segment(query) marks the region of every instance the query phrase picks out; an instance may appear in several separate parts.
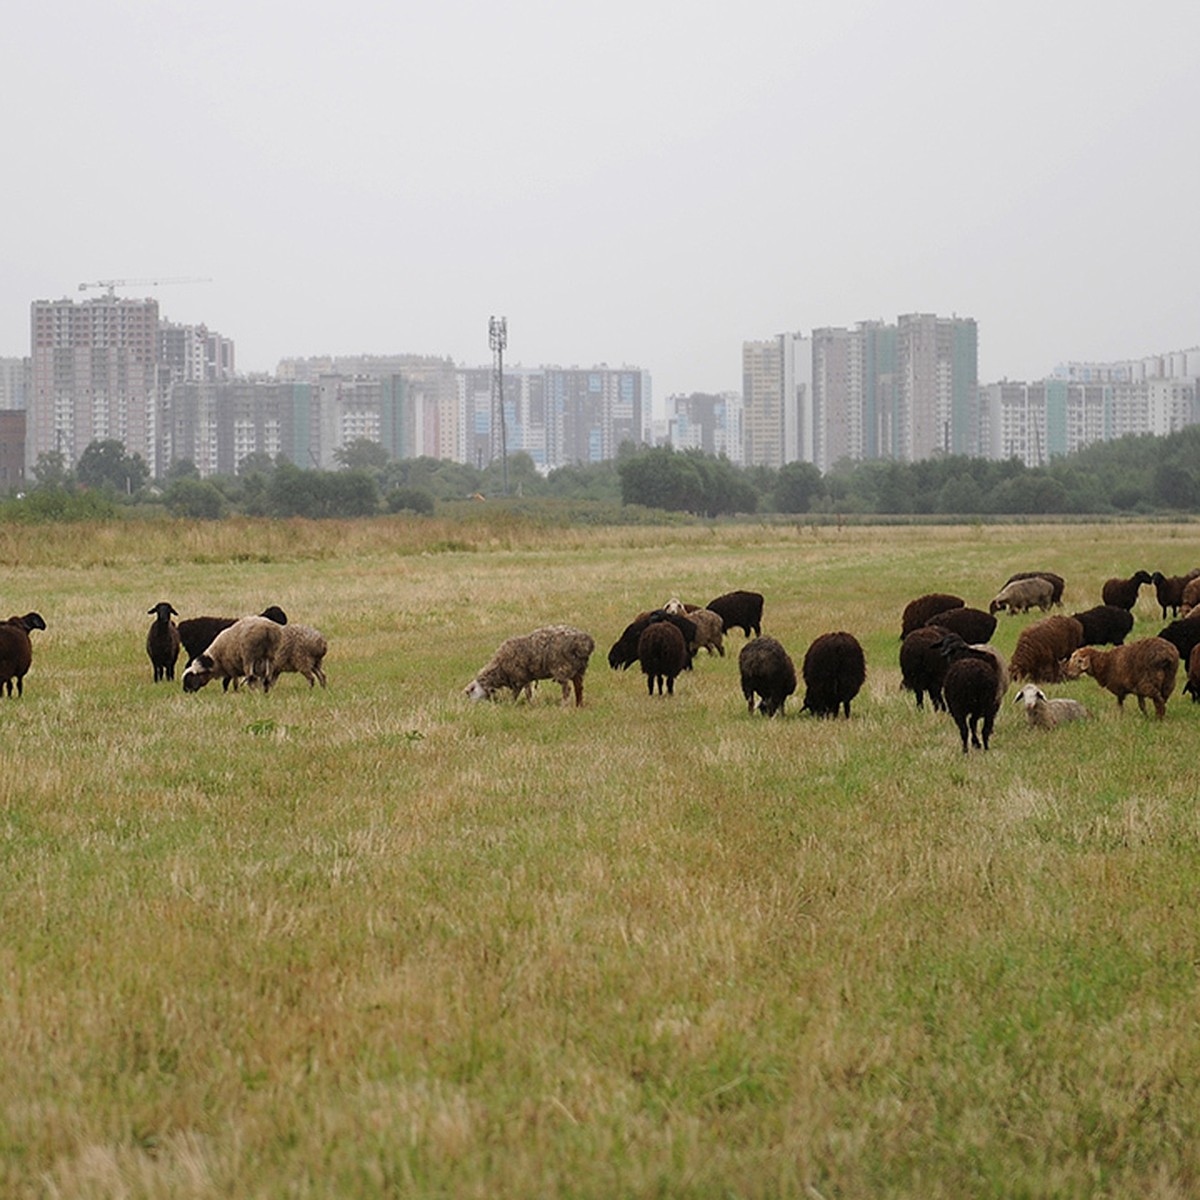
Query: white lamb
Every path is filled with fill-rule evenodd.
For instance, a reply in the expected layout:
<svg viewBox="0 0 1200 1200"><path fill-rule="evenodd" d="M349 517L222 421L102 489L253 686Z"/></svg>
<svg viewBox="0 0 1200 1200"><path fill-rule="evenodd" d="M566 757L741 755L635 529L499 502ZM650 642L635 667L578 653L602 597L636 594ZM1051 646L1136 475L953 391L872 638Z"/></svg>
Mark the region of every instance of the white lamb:
<svg viewBox="0 0 1200 1200"><path fill-rule="evenodd" d="M1088 709L1080 702L1069 698L1048 698L1036 684L1028 683L1017 692L1014 703L1023 703L1029 725L1034 728L1049 729L1070 721L1088 719L1091 715Z"/></svg>

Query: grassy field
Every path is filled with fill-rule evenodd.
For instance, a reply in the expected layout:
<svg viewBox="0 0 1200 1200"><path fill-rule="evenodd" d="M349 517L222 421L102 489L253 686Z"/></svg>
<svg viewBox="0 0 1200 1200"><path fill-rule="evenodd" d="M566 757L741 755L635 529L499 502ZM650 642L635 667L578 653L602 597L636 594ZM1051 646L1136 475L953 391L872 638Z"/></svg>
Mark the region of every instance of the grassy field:
<svg viewBox="0 0 1200 1200"><path fill-rule="evenodd" d="M898 615L911 597L947 589L982 607L1014 569L1046 568L1066 576L1066 612L1095 604L1107 575L1200 566L1198 526L685 527L552 530L504 519L476 522L250 523L0 529L0 610L45 616L23 700L0 700L0 1195L7 1197L407 1196L734 1197L1194 1196L1200 1193L1200 845L1196 766L1200 708L1175 695L1161 724L1124 711L1088 678L1052 691L1085 700L1097 719L1045 735L1006 704L987 754L962 755L953 723L899 691ZM648 698L641 675L609 671L606 650L632 615L675 594L700 603L736 586L766 594L764 628L800 659L817 633L847 628L865 645L869 678L850 722L748 717L737 680L738 632L725 659L701 657L670 699ZM146 608L163 598L185 616L280 606L329 637L327 692L287 675L270 695L151 684ZM553 683L528 703L470 704L460 691L505 636L561 620L590 629L598 643L580 711L561 709ZM1134 637L1162 628L1150 588L1143 590ZM1003 619L995 642L1008 653L1029 617Z"/></svg>

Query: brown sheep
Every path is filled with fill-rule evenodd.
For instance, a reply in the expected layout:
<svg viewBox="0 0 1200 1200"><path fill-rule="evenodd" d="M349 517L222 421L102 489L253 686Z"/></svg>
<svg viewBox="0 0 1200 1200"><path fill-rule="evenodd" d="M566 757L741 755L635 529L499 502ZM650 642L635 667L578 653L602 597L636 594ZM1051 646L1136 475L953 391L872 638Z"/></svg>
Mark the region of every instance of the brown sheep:
<svg viewBox="0 0 1200 1200"><path fill-rule="evenodd" d="M674 680L688 666L690 659L684 636L677 627L666 620L659 620L648 624L639 637L638 646L638 659L646 676L649 695L654 695L656 684L660 695L665 694L673 696Z"/></svg>
<svg viewBox="0 0 1200 1200"><path fill-rule="evenodd" d="M12 697L15 680L18 698L23 695L23 680L31 665L32 659L32 645L29 633L35 630L43 630L47 628L44 620L38 612L30 612L22 616L13 616L0 624L0 687L6 689L8 697Z"/></svg>
<svg viewBox="0 0 1200 1200"><path fill-rule="evenodd" d="M1009 664L1013 681L1046 682L1059 682L1063 678L1062 665L1082 643L1083 628L1080 622L1071 617L1055 615L1034 622L1021 631Z"/></svg>
<svg viewBox="0 0 1200 1200"><path fill-rule="evenodd" d="M1127 579L1116 577L1108 579L1102 586L1102 602L1107 605L1114 605L1131 611L1136 604L1141 586L1152 582L1152 576L1142 569Z"/></svg>
<svg viewBox="0 0 1200 1200"><path fill-rule="evenodd" d="M1200 577L1193 576L1188 579L1181 595L1181 611L1185 616L1192 609L1200 603Z"/></svg>
<svg viewBox="0 0 1200 1200"><path fill-rule="evenodd" d="M1155 571L1152 576L1152 582L1155 588L1156 596L1162 611L1162 619L1166 619L1169 609L1172 615L1178 615L1182 602L1183 592L1186 585L1190 580L1190 576L1166 576L1160 571Z"/></svg>
<svg viewBox="0 0 1200 1200"><path fill-rule="evenodd" d="M1157 719L1163 719L1167 700L1173 691L1180 658L1179 650L1171 643L1156 637L1149 637L1104 651L1094 647L1081 647L1072 654L1066 669L1067 678L1077 678L1082 674L1090 674L1098 684L1114 694L1120 708L1127 694L1136 694L1140 710L1144 713L1146 698L1153 702Z"/></svg>
<svg viewBox="0 0 1200 1200"><path fill-rule="evenodd" d="M957 595L942 593L930 593L910 601L903 610L902 619L901 640L914 630L928 623L938 614L964 605L964 600Z"/></svg>

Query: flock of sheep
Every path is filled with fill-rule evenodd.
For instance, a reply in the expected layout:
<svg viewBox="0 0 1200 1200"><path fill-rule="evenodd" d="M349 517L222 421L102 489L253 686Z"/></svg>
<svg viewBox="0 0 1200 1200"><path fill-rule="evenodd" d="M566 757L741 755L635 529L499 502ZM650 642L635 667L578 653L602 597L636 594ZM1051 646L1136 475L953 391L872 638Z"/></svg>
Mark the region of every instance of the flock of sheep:
<svg viewBox="0 0 1200 1200"><path fill-rule="evenodd" d="M968 606L961 596L931 592L910 602L902 613L900 659L902 687L914 693L920 709L927 694L935 710L949 712L957 726L964 753L972 746L986 750L998 711L1012 681L1021 684L1015 698L1033 727L1047 729L1091 715L1080 701L1064 697L1049 698L1039 685L1090 676L1122 705L1127 694L1135 696L1143 713L1148 700L1161 720L1182 660L1188 662L1187 694L1200 701L1200 571L1181 577L1140 571L1127 579L1108 579L1101 591L1102 604L1070 615L1046 615L1022 629L1010 660L990 644L999 612L1024 613L1061 607L1065 580L1051 571L1021 572L1007 580L985 611ZM740 627L748 639L739 656L740 685L749 711L774 716L798 687L794 662L780 642L761 633L763 598L758 592L739 591L724 594L702 607L674 600L634 618L608 652L609 667L622 670L639 663L650 693L673 695L674 682L701 648L724 655L723 635ZM464 691L472 700L491 698L504 688L528 697L539 679L553 679L561 685L564 704L582 704L584 677L595 642L590 635L572 626L556 624L505 640ZM864 649L852 634L838 630L818 636L807 649L801 671L806 690L802 709L821 716L848 715L866 676ZM1124 644L1134 624L1132 611L1143 585L1153 585L1164 616L1181 614L1157 635Z"/></svg>
<svg viewBox="0 0 1200 1200"><path fill-rule="evenodd" d="M1049 613L1062 605L1063 577L1048 571L1021 572L1009 578L984 611L949 593L928 593L910 602L902 612L899 660L903 687L955 719L964 752L972 745L986 750L997 713L1012 681L1022 684L1016 696L1031 725L1046 729L1090 715L1078 700L1048 697L1039 685L1090 676L1122 705L1127 694L1135 696L1143 713L1148 700L1161 720L1181 662L1188 664L1185 693L1200 701L1200 567L1181 577L1141 571L1103 583L1100 604L1069 616ZM622 670L639 663L650 694L672 695L676 678L690 667L699 649L725 656L724 635L737 627L748 638L739 656L741 690L750 713L779 714L799 683L793 660L778 639L762 635L763 595L742 590L723 594L703 606L672 601L634 617L608 652L609 667ZM146 644L155 682L174 679L180 652L187 652L182 687L192 693L213 680L269 690L280 674L294 671L325 688L326 639L313 627L291 623L277 605L243 618L197 617L175 622L176 610L165 600L153 606ZM504 690L528 698L539 679L559 683L564 705L583 702L583 681L595 643L591 635L571 625L551 625L505 640L464 691L472 700L487 699ZM819 635L808 648L800 670L806 689L802 709L820 716L848 716L866 676L865 652L853 634L837 631ZM32 659L31 632L47 628L40 614L32 612L0 622L0 688L20 696ZM1175 617L1159 634L1126 644L1141 587L1152 585L1164 618ZM999 612L1026 613L1035 608L1047 614L1022 629L1009 661L990 643Z"/></svg>

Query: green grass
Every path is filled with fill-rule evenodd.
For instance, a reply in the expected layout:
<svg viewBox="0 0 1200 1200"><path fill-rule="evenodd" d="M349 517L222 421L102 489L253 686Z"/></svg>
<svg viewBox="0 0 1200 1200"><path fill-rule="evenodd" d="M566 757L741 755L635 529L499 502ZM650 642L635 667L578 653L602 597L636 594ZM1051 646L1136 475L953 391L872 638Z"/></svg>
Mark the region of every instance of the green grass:
<svg viewBox="0 0 1200 1200"><path fill-rule="evenodd" d="M1176 695L1162 724L1125 711L1087 679L1051 691L1084 699L1096 720L1043 734L1006 705L987 754L962 755L953 723L899 691L899 614L923 590L952 590L983 607L1013 569L1052 568L1067 577L1067 612L1094 604L1107 575L1200 566L1193 528L1163 525L906 527L696 526L549 530L513 519L467 523L381 520L352 523L154 524L0 530L0 606L45 615L23 699L0 702L0 1194L20 1197L391 1196L749 1197L1192 1196L1200 1189L1200 922L1194 897L1200 861L1194 761L1200 709ZM671 700L647 697L641 675L608 671L606 650L635 612L675 595L701 603L734 586L766 593L765 628L800 658L817 633L844 627L865 644L869 678L850 721L747 717L737 678L738 632L725 659L702 657ZM273 601L329 637L327 692L287 675L269 696L154 685L142 643L159 598L183 613L254 611ZM558 620L589 628L597 642L581 711L561 709L557 685L543 684L531 704L469 704L460 691L505 636ZM1008 652L1030 617L1003 619L995 642ZM1162 627L1146 588L1134 636Z"/></svg>

